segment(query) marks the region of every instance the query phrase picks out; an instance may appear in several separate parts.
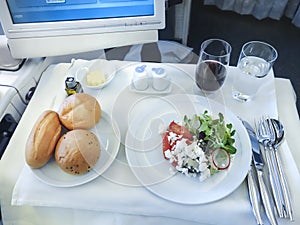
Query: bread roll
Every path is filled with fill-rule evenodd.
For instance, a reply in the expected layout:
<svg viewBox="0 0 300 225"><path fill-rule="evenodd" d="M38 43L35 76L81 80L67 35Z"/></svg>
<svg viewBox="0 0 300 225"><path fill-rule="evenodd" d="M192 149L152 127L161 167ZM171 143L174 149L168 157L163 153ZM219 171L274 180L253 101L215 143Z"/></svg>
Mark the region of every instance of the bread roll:
<svg viewBox="0 0 300 225"><path fill-rule="evenodd" d="M59 117L61 122L66 128L70 130L77 129L88 129L92 128L96 124L97 124L100 118L101 114L101 108L97 100L93 96L83 93L77 93L67 97L63 102L60 107L59 113Z"/></svg>
<svg viewBox="0 0 300 225"><path fill-rule="evenodd" d="M60 122L58 115L55 111L47 110L42 113L36 122L32 129L27 141L25 149L25 156L26 162L30 167L35 168L40 168L46 164L53 154L55 149L55 146L60 137L62 128Z"/></svg>
<svg viewBox="0 0 300 225"><path fill-rule="evenodd" d="M83 174L91 170L97 162L100 156L100 144L96 135L88 130L79 129L77 130L73 130L68 132L61 137L58 142L55 151L55 159L60 168L66 172L70 174L78 175Z"/></svg>

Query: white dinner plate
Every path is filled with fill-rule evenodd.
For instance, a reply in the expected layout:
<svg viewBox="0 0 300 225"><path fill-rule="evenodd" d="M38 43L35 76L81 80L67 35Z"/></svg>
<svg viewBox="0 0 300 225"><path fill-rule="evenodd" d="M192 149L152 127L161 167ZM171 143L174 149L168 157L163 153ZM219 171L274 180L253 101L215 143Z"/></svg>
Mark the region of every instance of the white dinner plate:
<svg viewBox="0 0 300 225"><path fill-rule="evenodd" d="M38 179L47 184L52 186L61 187L68 187L80 185L88 182L96 178L107 170L110 166L114 160L118 152L120 144L120 133L116 123L112 121L108 115L103 111L101 117L97 124L90 130L97 136L101 146L100 158L92 170L84 174L80 175L72 175L65 172L56 164L54 157L51 158L47 164L43 167L39 169L31 169L34 174Z"/></svg>
<svg viewBox="0 0 300 225"><path fill-rule="evenodd" d="M226 107L212 100L200 96L190 95L171 95L166 97L156 98L149 101L147 98L139 100L131 110L132 118L126 137L126 154L128 162L133 172L139 181L151 192L163 198L174 202L186 204L200 204L207 203L218 200L230 194L242 183L246 176L250 165L252 153L250 140L246 131L240 120ZM172 120L178 121L182 121L184 115L202 114L206 109L215 119L220 111L224 116L226 123L232 123L236 133L234 137L237 150L229 168L214 175L202 182L197 178L190 178L180 173L172 174L170 171L171 166L167 160L165 160L162 151L162 139L159 130L169 125Z"/></svg>

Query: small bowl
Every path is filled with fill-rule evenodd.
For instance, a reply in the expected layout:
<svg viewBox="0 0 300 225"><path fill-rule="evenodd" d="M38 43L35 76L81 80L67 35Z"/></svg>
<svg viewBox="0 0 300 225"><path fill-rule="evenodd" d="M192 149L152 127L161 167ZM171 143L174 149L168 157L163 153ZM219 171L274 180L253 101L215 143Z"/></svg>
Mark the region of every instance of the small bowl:
<svg viewBox="0 0 300 225"><path fill-rule="evenodd" d="M106 60L102 59L98 59L92 61L87 64L86 64L79 68L76 72L76 80L79 81L83 88L97 89L101 89L103 88L111 82L115 75L116 71L116 67L113 62ZM95 86L88 85L87 80L87 75L93 72L101 72L103 73L105 78L105 82L99 85Z"/></svg>

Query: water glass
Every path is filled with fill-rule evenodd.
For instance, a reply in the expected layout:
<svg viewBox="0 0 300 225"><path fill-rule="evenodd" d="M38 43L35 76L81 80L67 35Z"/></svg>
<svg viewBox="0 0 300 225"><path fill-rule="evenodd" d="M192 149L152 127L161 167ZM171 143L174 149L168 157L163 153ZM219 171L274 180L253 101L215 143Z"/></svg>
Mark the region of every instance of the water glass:
<svg viewBox="0 0 300 225"><path fill-rule="evenodd" d="M195 82L197 87L195 87L205 93L212 93L220 89L224 82L226 77L227 71L227 66L229 65L231 50L231 45L225 41L220 39L208 39L202 43L200 48L199 59L196 67Z"/></svg>
<svg viewBox="0 0 300 225"><path fill-rule="evenodd" d="M259 41L251 41L244 44L240 53L239 59L237 65L240 72L238 76L234 79L233 84L232 91L232 95L234 99L244 102L250 101L256 94L262 84L264 79L260 79L267 75L271 69L278 55L276 50L274 47L267 43Z"/></svg>

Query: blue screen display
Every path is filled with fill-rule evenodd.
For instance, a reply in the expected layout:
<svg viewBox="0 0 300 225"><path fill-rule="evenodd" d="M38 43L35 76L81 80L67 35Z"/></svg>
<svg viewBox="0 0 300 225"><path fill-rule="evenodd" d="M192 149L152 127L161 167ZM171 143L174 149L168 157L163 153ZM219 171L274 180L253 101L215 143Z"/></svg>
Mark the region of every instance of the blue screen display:
<svg viewBox="0 0 300 225"><path fill-rule="evenodd" d="M8 4L13 21L14 24L47 22L80 20L99 19L142 16L154 16L154 0L25 0L7 0Z"/></svg>

